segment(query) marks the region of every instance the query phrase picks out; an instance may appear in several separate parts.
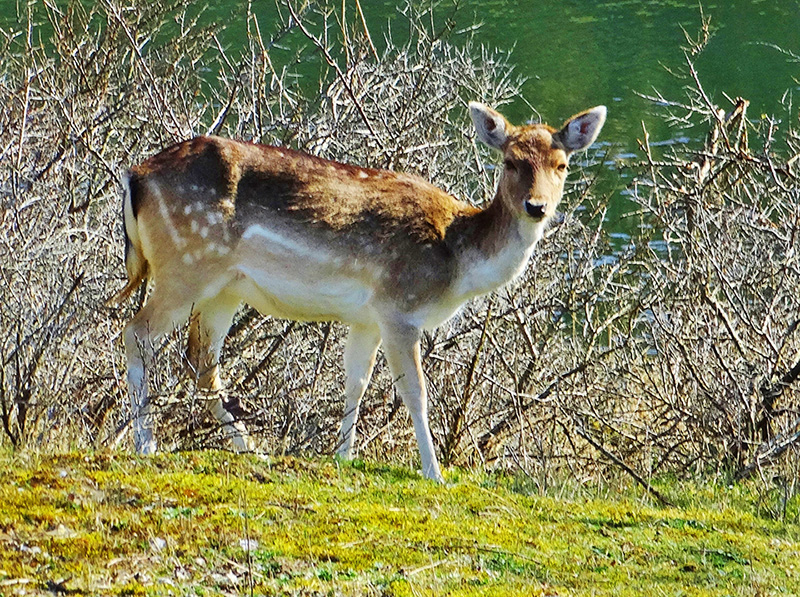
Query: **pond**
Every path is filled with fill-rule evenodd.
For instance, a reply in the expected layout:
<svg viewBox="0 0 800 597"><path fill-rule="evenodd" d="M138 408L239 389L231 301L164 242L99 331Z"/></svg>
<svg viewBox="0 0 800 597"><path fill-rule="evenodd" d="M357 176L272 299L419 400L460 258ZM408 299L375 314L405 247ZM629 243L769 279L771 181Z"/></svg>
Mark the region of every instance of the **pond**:
<svg viewBox="0 0 800 597"><path fill-rule="evenodd" d="M559 2L504 0L485 0L478 2L461 2L454 16L459 28L466 28L475 23L482 24L474 36L479 43L510 52L517 73L527 78L521 99L503 109L511 119L521 121L533 117L527 101L549 122L558 123L574 112L602 103L609 107L609 118L602 138L624 148L635 148L645 120L655 142L666 141L673 134L652 117L652 104L638 96L658 90L669 98L681 99L683 82L669 72L686 66L681 46L687 46L686 35L697 37L704 15L710 19L712 36L705 52L697 59L697 66L706 89L720 105L725 106L723 93L751 100L750 115L782 113L781 100L786 90L800 91L800 0L729 0L699 4L696 0L566 0ZM399 3L386 0L359 0L374 41L380 45L389 26L404 22L397 9ZM232 15L244 14L241 1L211 3L210 13L230 24L229 44L240 38ZM260 14L261 30L268 30L274 10L272 0L253 2L255 14ZM453 14L452 4L444 1L434 12L442 21ZM356 18L355 0L345 0L344 5L351 21ZM794 59L779 51L776 46L795 54ZM339 12L343 3L334 2Z"/></svg>

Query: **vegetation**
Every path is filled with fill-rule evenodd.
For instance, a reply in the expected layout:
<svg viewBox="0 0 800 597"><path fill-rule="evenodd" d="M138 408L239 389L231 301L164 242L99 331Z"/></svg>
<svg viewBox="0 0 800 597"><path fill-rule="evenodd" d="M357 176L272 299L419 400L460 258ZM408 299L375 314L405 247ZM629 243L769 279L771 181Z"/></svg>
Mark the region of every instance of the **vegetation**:
<svg viewBox="0 0 800 597"><path fill-rule="evenodd" d="M123 285L119 176L125 168L174 141L205 132L286 145L343 161L416 172L464 199L478 204L492 197L495 168L471 137L464 105L473 98L498 107L517 95L519 83L506 59L409 4L405 39L378 53L360 21L339 23L333 10L317 4L282 3L272 29L248 11L244 46L226 50L187 0L102 2L28 3L21 29L0 34L0 39L0 215L0 444L4 449L0 509L0 581L3 591L100 592L216 592L417 594L423 591L475 594L642 594L776 594L797 592L797 524L800 430L796 384L800 371L800 186L797 179L800 138L791 104L785 118L748 116L746 99L710 98L692 64L708 33L686 43L685 98L652 97L662 116L700 140L656 153L643 130L640 163L624 164L630 187L607 191L607 149L575 168L562 216L538 248L534 266L510 289L469 305L455 321L423 339L424 365L431 392L431 427L453 486L439 489L397 470L370 464L341 467L329 461L342 408L341 327L273 321L244 309L233 325L223 355L228 391L242 402L261 452L309 459L279 458L270 465L213 452L165 456L144 462L124 455L130 414L119 333L137 305L112 310L103 303ZM163 343L155 385L164 447L181 450L224 446L181 370L182 329ZM414 436L381 361L360 417L357 449L366 462L414 467ZM615 245L604 226L607 202L621 192L632 201L630 239ZM624 485L620 477L638 484L663 510L632 496L617 502L585 499L587 490ZM40 452L98 455L38 456ZM702 477L710 489L690 483Z"/></svg>
<svg viewBox="0 0 800 597"><path fill-rule="evenodd" d="M270 462L210 450L140 459L126 454L0 455L0 590L3 594L206 595L591 595L793 595L800 590L800 527L764 517L764 505L750 483L733 486L678 484L664 488L682 507L658 508L634 493L608 496L561 493L557 498L528 494L528 478L451 470L449 488L424 481L406 470L362 463L342 465L328 459L302 460L283 457ZM786 515L797 523L797 508Z"/></svg>

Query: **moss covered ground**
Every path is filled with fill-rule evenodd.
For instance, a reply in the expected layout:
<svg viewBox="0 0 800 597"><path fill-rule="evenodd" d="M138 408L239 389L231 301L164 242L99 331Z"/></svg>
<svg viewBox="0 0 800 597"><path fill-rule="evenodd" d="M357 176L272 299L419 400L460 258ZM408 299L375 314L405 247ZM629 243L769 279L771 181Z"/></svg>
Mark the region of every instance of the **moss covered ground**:
<svg viewBox="0 0 800 597"><path fill-rule="evenodd" d="M450 470L447 487L432 484L403 469L362 463L341 464L331 460L278 459L267 461L220 452L167 454L145 459L122 453L46 455L0 452L0 595L72 594L113 595L549 595L800 595L800 528L795 514L767 517L756 505L760 498L756 488L690 485L663 487L681 506L667 508L654 506L637 493L560 499L526 493L517 478Z"/></svg>

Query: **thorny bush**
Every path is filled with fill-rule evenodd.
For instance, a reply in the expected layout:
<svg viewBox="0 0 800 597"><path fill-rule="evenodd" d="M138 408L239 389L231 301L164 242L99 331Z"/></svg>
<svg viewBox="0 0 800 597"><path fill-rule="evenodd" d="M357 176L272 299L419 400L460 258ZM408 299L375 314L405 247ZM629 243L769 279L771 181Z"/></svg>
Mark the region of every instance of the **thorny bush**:
<svg viewBox="0 0 800 597"><path fill-rule="evenodd" d="M331 159L416 172L456 195L477 204L490 200L496 175L491 154L476 146L467 122L465 103L474 98L498 107L518 97L520 84L505 56L479 46L411 5L404 6L409 40L379 53L357 14L347 18L316 5L281 3L271 27L243 6L246 38L241 48L225 49L218 32L185 0L160 0L146 5L105 0L89 8L80 2L27 8L22 31L3 31L0 50L0 163L0 403L4 442L27 445L103 447L129 441L121 329L139 303L111 309L103 304L123 283L119 177L125 168L174 141L207 132L299 148ZM687 52L688 93L682 101L653 98L675 125L707 138L701 148L677 147L668 155L654 156L645 137L627 194L637 206L638 231L625 247L612 247L603 225L607 198L592 185L603 173L604 156L594 154L572 175L561 218L549 231L524 277L506 290L468 305L453 322L425 336L424 365L431 393L431 425L445 464L498 466L518 471L542 490L570 475L580 483L622 470L646 486L655 474L721 470L743 476L770 464L797 468L800 420L795 383L800 371L797 154L800 143L793 119L749 121L743 99L718 108L704 91L691 62L696 46ZM235 321L222 355L228 391L239 399L262 450L269 452L331 453L342 410L341 325L277 322L244 308ZM154 381L162 431L175 447L211 447L221 443L191 384L181 377L182 330L164 342ZM412 430L380 360L359 420L358 451L371 459L408 460L415 456Z"/></svg>

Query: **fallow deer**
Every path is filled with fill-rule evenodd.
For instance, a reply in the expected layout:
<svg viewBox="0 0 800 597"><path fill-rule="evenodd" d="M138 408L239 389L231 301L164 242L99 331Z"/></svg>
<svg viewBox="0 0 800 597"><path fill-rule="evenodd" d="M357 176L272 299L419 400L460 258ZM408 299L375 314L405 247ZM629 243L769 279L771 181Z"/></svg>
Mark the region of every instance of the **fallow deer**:
<svg viewBox="0 0 800 597"><path fill-rule="evenodd" d="M153 358L153 341L190 317L187 355L200 389L215 392L221 388L217 360L234 315L243 301L267 316L310 321L338 320L350 326L344 351L345 407L337 454L345 459L352 458L357 415L381 342L392 376L413 421L424 477L442 481L428 422L427 394L420 362L421 331L435 328L450 318L466 301L506 285L522 272L562 196L570 154L592 145L604 123L607 109L602 105L571 117L559 131L544 124L515 126L491 108L473 101L468 106L479 140L503 153L503 168L493 202L481 209L460 201L415 175L337 163L285 148L239 142L216 137L198 137L172 146L131 169L126 179L124 202L125 258L129 281L115 299L124 300L147 278L154 282L153 294L124 330L136 451L154 453L153 416L147 394L147 366ZM229 431L238 450L250 449L245 429L216 398L210 410Z"/></svg>

